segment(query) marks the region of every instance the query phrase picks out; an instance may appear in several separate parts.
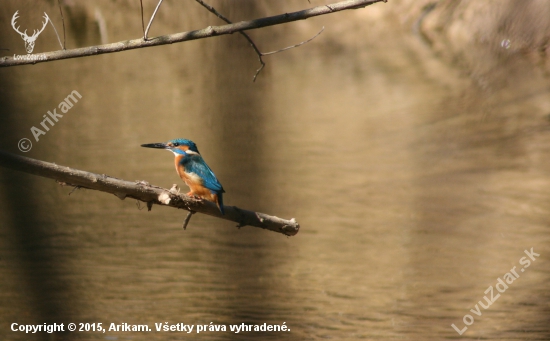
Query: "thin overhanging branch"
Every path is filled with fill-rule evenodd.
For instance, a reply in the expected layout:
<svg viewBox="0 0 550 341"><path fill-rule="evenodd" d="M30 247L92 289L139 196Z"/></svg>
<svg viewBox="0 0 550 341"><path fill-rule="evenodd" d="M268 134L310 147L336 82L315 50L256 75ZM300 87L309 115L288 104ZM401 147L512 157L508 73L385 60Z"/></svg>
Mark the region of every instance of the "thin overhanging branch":
<svg viewBox="0 0 550 341"><path fill-rule="evenodd" d="M289 49L298 47L305 44L309 42L318 36L324 30L324 26L316 35L309 39L300 43L267 53L261 52L255 43L252 39L246 32L242 31L239 32L250 44L256 53L260 62L260 66L257 70L253 78L254 83L258 75L262 71L266 64L262 57L268 55L274 54L276 53L285 51ZM232 22L215 9L213 6L207 4L201 0L194 0L197 2L219 18L229 24L232 24Z"/></svg>
<svg viewBox="0 0 550 341"><path fill-rule="evenodd" d="M0 58L0 67L5 67L40 63L58 60L83 57L109 53L113 53L141 48L170 44L193 40L201 39L238 32L281 24L306 19L317 16L324 15L350 9L356 9L368 6L378 2L385 2L388 0L347 0L328 5L319 6L300 11L235 23L219 26L210 26L204 29L172 34L151 38L145 40L142 38L101 45L65 50L61 50L41 53L39 58L15 58L7 56Z"/></svg>
<svg viewBox="0 0 550 341"><path fill-rule="evenodd" d="M238 227L249 225L292 236L298 233L300 227L294 218L287 220L261 213L241 209L235 206L224 206L225 215L221 215L216 205L208 201L200 200L181 194L176 191L150 185L143 181L132 182L101 174L92 173L55 164L0 151L0 166L56 180L61 184L101 191L113 194L121 199L130 198L145 202L150 211L153 204L167 206L205 214L238 223Z"/></svg>
<svg viewBox="0 0 550 341"><path fill-rule="evenodd" d="M265 66L266 65L262 58L263 55L255 43L247 33L243 31L238 31L250 44L258 56L259 61L261 65L257 70L254 76L253 81L255 81L258 75ZM219 18L224 21L228 24L234 24L230 20L217 11L213 6L207 4L201 0L194 0L197 2Z"/></svg>

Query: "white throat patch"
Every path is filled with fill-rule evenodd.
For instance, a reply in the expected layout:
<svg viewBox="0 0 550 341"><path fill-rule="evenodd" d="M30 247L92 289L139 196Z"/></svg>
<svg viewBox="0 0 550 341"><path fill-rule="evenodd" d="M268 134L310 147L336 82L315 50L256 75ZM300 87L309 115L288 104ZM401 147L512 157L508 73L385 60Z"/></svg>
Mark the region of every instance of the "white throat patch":
<svg viewBox="0 0 550 341"><path fill-rule="evenodd" d="M189 150L187 150L186 152L185 150L185 154L191 155L199 155L199 153ZM166 149L171 152L176 156L180 155L184 155L184 154L178 153L170 149Z"/></svg>

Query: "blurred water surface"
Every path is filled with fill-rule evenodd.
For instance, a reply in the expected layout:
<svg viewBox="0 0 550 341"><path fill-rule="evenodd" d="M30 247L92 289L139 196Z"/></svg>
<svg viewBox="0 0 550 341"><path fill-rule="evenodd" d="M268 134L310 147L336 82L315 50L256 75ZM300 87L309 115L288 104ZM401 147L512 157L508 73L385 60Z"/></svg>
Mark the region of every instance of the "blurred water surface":
<svg viewBox="0 0 550 341"><path fill-rule="evenodd" d="M182 137L194 140L226 189L225 203L300 221L300 234L291 238L250 227L236 229L232 223L196 214L185 232L180 228L186 212L156 206L149 212L130 200L121 201L107 194L82 189L72 192L50 180L0 169L1 194L0 201L0 339L5 340L181 340L185 339L222 340L243 339L300 340L337 339L434 340L460 338L451 325L464 328L463 316L470 314L475 320L460 339L549 340L550 336L548 237L550 164L548 76L506 46L492 58L485 56L477 73L469 74L458 64L442 60L422 38L392 14L389 3L250 33L265 52L306 40L325 25L325 32L306 46L266 58L268 64L255 83L250 82L259 63L243 37L235 35L148 49L1 70L1 150L128 180L143 180L165 187L181 183L173 169L172 154L138 147L142 144ZM69 48L139 37L139 9L134 2L66 3ZM147 324L153 329L155 323L216 324L285 324L291 331L274 333L234 332L172 333L78 333L26 335L9 331L12 322L23 324L87 322ZM205 27L221 23L197 4L166 2L153 26L151 36ZM221 1L212 3L235 21L297 10L308 4L302 1L283 3L244 1L235 6ZM480 317L471 312L489 288L513 268L531 247L539 256ZM36 143L29 129L75 89L84 97ZM2 44L23 55L23 41L7 28L2 31ZM25 24L40 19L41 10L53 16L57 9L44 2L37 11L27 3ZM47 29L37 42L36 52L57 49L55 34ZM15 10L26 5L10 1L0 13L6 26ZM25 136L35 143L26 155L17 150L17 141ZM108 37L101 36L98 22L106 21ZM145 4L150 14L155 4Z"/></svg>

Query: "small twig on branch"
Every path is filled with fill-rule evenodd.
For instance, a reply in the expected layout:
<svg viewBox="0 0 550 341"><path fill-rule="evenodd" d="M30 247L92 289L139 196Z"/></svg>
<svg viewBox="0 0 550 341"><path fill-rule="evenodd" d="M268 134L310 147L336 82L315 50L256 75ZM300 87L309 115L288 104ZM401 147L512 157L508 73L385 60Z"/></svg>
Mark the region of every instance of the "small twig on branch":
<svg viewBox="0 0 550 341"><path fill-rule="evenodd" d="M72 190L68 193L69 196L74 192L77 190L83 188L80 186L74 186Z"/></svg>
<svg viewBox="0 0 550 341"><path fill-rule="evenodd" d="M159 0L159 1L151 17L146 29L145 28L144 37L143 39L146 40L144 41L148 40L147 36L151 25L157 13L157 12L161 5L163 1L164 0ZM143 16L143 11L142 14ZM143 24L143 19L142 22Z"/></svg>
<svg viewBox="0 0 550 341"><path fill-rule="evenodd" d="M265 63L262 58L262 53L258 48L254 42L246 32L242 31L238 32L251 44L251 46L254 50L258 56L260 64L261 64L260 68L257 70L254 76L253 81L255 82L257 76L261 70L265 67ZM196 1L211 12L224 21L229 24L232 24L232 22L220 13L213 7L207 4L201 0L194 0Z"/></svg>
<svg viewBox="0 0 550 341"><path fill-rule="evenodd" d="M285 51L292 48L298 47L307 43L313 40L314 39L324 31L325 27L323 26L321 30L315 35L309 39L307 40L292 46L289 46L279 50L263 53L261 54L264 56L265 56L281 52Z"/></svg>
<svg viewBox="0 0 550 341"><path fill-rule="evenodd" d="M261 52L255 43L247 33L240 31L239 33L245 37L258 56L261 65L259 69L257 69L255 74L253 78L253 82L255 82L256 78L266 65L262 57L268 55L273 54L297 47L309 42L318 36L324 29L324 26L320 32L308 40L295 45L284 48L279 50L266 53ZM227 23L232 24L230 20L217 11L213 6L207 4L201 0L194 0L221 19Z"/></svg>
<svg viewBox="0 0 550 341"><path fill-rule="evenodd" d="M104 17L99 9L100 8L96 8L94 12L94 16L98 26L101 42L102 44L106 44L109 40L108 35L107 25Z"/></svg>
<svg viewBox="0 0 550 341"><path fill-rule="evenodd" d="M196 213L195 211L189 211L184 221L183 225L183 229L186 230L186 228L192 216L192 215Z"/></svg>
<svg viewBox="0 0 550 341"><path fill-rule="evenodd" d="M318 6L305 10L268 17L246 21L220 26L210 26L204 29L173 34L156 37L145 40L142 38L101 45L58 51L46 52L40 54L45 58L26 58L16 59L10 56L0 57L0 67L6 67L40 63L72 58L76 58L131 50L141 48L170 44L206 38L270 26L301 20L345 10L362 8L378 2L385 2L388 0L346 0L332 4L330 7L324 6Z"/></svg>
<svg viewBox="0 0 550 341"><path fill-rule="evenodd" d="M51 19L49 19L49 22L53 28L58 39L58 41L62 50L66 50L65 49L62 43L61 42L60 37Z"/></svg>
<svg viewBox="0 0 550 341"><path fill-rule="evenodd" d="M111 193L121 199L132 198L146 203L149 211L154 204L172 207L205 214L235 222L242 226L249 225L292 236L298 233L300 227L294 218L287 220L261 213L241 209L234 206L224 206L225 215L221 214L217 206L212 202L198 199L163 188L150 185L144 181L132 182L119 179L102 174L97 174L75 169L0 151L0 166L56 180L61 184Z"/></svg>
<svg viewBox="0 0 550 341"><path fill-rule="evenodd" d="M138 200L136 200L136 203L137 209L141 211L143 208L142 206L141 208L141 202Z"/></svg>
<svg viewBox="0 0 550 341"><path fill-rule="evenodd" d="M144 0L140 0L141 17L142 25L142 32L144 37L145 37L145 33L144 18L144 14L143 5L142 1Z"/></svg>
<svg viewBox="0 0 550 341"><path fill-rule="evenodd" d="M63 28L63 32L64 38L62 48L64 50L66 50L66 37L65 28L63 12L62 11L61 0L58 0L58 2L60 13L62 20ZM54 25L54 29L55 31L55 27ZM57 35L57 30L56 33ZM59 39L59 36L58 37Z"/></svg>

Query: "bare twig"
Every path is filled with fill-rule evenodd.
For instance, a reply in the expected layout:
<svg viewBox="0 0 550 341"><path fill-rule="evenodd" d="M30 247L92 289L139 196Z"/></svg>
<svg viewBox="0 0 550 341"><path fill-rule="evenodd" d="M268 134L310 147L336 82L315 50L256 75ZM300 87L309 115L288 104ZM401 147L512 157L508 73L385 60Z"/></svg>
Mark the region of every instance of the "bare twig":
<svg viewBox="0 0 550 341"><path fill-rule="evenodd" d="M96 20L98 25L100 35L101 43L105 44L109 41L108 37L108 33L107 26L105 19L102 14L98 7L97 9L96 7L94 14Z"/></svg>
<svg viewBox="0 0 550 341"><path fill-rule="evenodd" d="M145 30L144 35L144 40L148 40L147 36L150 28L158 10L159 9L161 4L162 4L163 0L159 0L159 2L156 7L151 17L147 27Z"/></svg>
<svg viewBox="0 0 550 341"><path fill-rule="evenodd" d="M144 18L144 14L143 5L142 1L144 0L140 0L141 17L142 25L142 32L144 37L145 37L145 33Z"/></svg>
<svg viewBox="0 0 550 341"><path fill-rule="evenodd" d="M62 48L64 50L66 50L66 37L65 28L63 12L62 11L61 0L58 0L58 3L62 20L63 27L63 31L64 37ZM57 30L56 33L57 35ZM55 27L54 28L55 30Z"/></svg>
<svg viewBox="0 0 550 341"><path fill-rule="evenodd" d="M242 21L237 23L220 26L210 26L204 29L167 35L151 38L146 41L142 38L95 46L60 51L56 51L41 53L41 58L18 59L8 56L0 58L0 67L5 67L40 63L72 58L76 58L109 53L113 53L141 48L170 44L228 34L286 23L345 10L361 8L379 2L386 2L386 0L346 0L329 5L319 6L305 10L247 21Z"/></svg>
<svg viewBox="0 0 550 341"><path fill-rule="evenodd" d="M74 192L77 190L83 188L80 186L74 186L72 190L68 193L69 196Z"/></svg>
<svg viewBox="0 0 550 341"><path fill-rule="evenodd" d="M58 41L60 45L62 50L66 50L65 49L62 43L61 42L60 37L51 19L50 18L49 22L52 26L58 39Z"/></svg>
<svg viewBox="0 0 550 341"><path fill-rule="evenodd" d="M137 209L141 211L143 208L142 206L141 208L141 202L138 200L136 200L136 203Z"/></svg>
<svg viewBox="0 0 550 341"><path fill-rule="evenodd" d="M183 229L186 230L186 228L192 216L192 215L196 213L195 211L189 211L184 221L183 225Z"/></svg>
<svg viewBox="0 0 550 341"><path fill-rule="evenodd" d="M261 54L264 56L265 56L281 52L303 45L313 40L314 39L324 31L325 27L323 26L321 30L315 35L309 39L307 40L292 46L289 46L279 50L263 53Z"/></svg>
<svg viewBox="0 0 550 341"><path fill-rule="evenodd" d="M287 220L257 212L249 211L232 206L224 206L225 213L223 216L215 204L209 201L196 199L183 194L172 193L167 189L150 185L144 182L132 182L119 179L102 174L97 174L75 169L0 151L0 166L40 176L54 179L65 185L73 186L111 193L121 199L132 198L146 203L149 211L153 204L168 206L206 214L245 225L253 226L284 234L290 236L297 234L300 227L295 219Z"/></svg>
<svg viewBox="0 0 550 341"><path fill-rule="evenodd" d="M297 47L309 42L318 36L324 29L324 26L320 32L308 40L295 45L284 48L279 50L266 53L261 52L255 43L247 33L240 31L239 33L245 37L258 56L261 65L259 69L257 69L255 74L253 78L253 82L255 82L256 78L266 65L262 57L268 55L273 54L287 50L292 48ZM212 6L207 4L201 0L194 0L197 2L221 19L227 23L232 25L232 22L220 13Z"/></svg>
<svg viewBox="0 0 550 341"><path fill-rule="evenodd" d="M324 26L318 33L311 38L305 41L303 41L297 44L283 48L279 50L268 52L266 53L260 52L259 57L261 64L260 68L256 70L256 72L253 78L254 83L256 79L259 74L265 66L266 65L262 58L264 56L270 55L285 51L305 44L313 40L314 39L324 31ZM258 52L256 47L255 50Z"/></svg>
<svg viewBox="0 0 550 341"><path fill-rule="evenodd" d="M258 56L260 64L261 64L260 68L257 70L254 76L253 81L255 81L260 71L265 67L265 63L262 58L262 54L261 52L253 41L248 34L243 31L238 32L245 37ZM232 22L220 13L213 7L205 3L204 1L200 0L194 0L196 1L211 12L224 21L229 24L232 24Z"/></svg>

